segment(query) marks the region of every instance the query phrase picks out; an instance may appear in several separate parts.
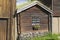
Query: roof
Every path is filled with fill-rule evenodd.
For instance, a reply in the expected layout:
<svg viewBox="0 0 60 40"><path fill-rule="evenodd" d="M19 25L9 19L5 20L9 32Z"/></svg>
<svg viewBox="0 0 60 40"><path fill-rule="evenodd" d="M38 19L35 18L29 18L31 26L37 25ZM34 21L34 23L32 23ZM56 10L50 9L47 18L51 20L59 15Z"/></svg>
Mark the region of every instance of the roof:
<svg viewBox="0 0 60 40"><path fill-rule="evenodd" d="M39 1L35 1L31 3L23 7L24 8L17 9L17 14L27 9L36 5L38 5L47 11L51 13L52 13L52 10L40 2Z"/></svg>

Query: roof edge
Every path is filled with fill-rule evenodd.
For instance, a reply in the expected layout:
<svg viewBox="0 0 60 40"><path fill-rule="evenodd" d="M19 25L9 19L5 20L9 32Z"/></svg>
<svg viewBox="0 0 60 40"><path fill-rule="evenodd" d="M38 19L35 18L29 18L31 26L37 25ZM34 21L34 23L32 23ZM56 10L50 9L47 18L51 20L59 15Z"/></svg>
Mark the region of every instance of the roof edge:
<svg viewBox="0 0 60 40"><path fill-rule="evenodd" d="M19 13L35 5L38 5L44 9L52 14L53 14L53 11L49 8L40 2L39 1L35 1L31 3L32 4L27 5L24 7L20 9L17 9L17 13Z"/></svg>

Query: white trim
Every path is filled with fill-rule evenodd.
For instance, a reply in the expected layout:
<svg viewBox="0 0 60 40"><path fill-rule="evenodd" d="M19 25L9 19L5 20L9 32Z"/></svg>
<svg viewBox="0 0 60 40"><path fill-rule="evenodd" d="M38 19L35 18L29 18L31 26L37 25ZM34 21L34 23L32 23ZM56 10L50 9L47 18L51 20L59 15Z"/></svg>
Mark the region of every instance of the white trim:
<svg viewBox="0 0 60 40"><path fill-rule="evenodd" d="M52 13L52 10L40 2L36 1L32 2L31 4L27 5L20 9L17 9L17 13L21 12L35 5L38 5L47 11L51 13Z"/></svg>

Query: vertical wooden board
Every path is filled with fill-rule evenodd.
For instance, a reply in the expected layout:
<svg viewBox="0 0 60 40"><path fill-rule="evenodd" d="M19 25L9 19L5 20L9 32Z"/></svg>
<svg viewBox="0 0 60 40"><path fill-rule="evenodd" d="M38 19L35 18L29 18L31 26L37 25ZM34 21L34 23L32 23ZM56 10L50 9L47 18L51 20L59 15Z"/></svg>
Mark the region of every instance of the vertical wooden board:
<svg viewBox="0 0 60 40"><path fill-rule="evenodd" d="M15 16L15 40L17 39L17 21Z"/></svg>
<svg viewBox="0 0 60 40"><path fill-rule="evenodd" d="M3 10L2 17L3 17L7 16L6 12L7 8L6 5L7 7L7 1L5 0L3 0L3 4L2 2L3 6L2 4Z"/></svg>
<svg viewBox="0 0 60 40"><path fill-rule="evenodd" d="M58 33L58 18L54 17L53 16L52 23L52 33Z"/></svg>
<svg viewBox="0 0 60 40"><path fill-rule="evenodd" d="M12 28L11 27L12 32L11 30L12 34L11 32L12 37L11 35L11 40L16 40L15 35L15 25L13 24L15 24L13 20L14 20L13 17L14 13L15 15L16 7L15 9L16 5L15 7L16 3L16 0L9 0L9 1L11 5L10 6L10 10L11 16L10 14L11 18L11 22Z"/></svg>
<svg viewBox="0 0 60 40"><path fill-rule="evenodd" d="M0 20L0 40L6 40L6 32L7 24L6 20Z"/></svg>
<svg viewBox="0 0 60 40"><path fill-rule="evenodd" d="M0 0L0 18L2 15L2 0Z"/></svg>
<svg viewBox="0 0 60 40"><path fill-rule="evenodd" d="M0 7L0 18L2 15L1 16L2 13L2 7Z"/></svg>
<svg viewBox="0 0 60 40"><path fill-rule="evenodd" d="M8 0L0 0L0 10L1 10L0 14L1 16L0 17L9 17L10 15L9 16L10 10L10 1Z"/></svg>
<svg viewBox="0 0 60 40"><path fill-rule="evenodd" d="M4 0L3 5L3 15L1 16L6 17L8 17L9 11L8 9L8 13L7 10L8 8L9 10L8 6L10 5L7 5L8 0ZM8 2L8 4L9 4L9 3Z"/></svg>
<svg viewBox="0 0 60 40"><path fill-rule="evenodd" d="M60 32L60 16L59 18L59 34Z"/></svg>
<svg viewBox="0 0 60 40"><path fill-rule="evenodd" d="M2 0L0 0L0 5L2 5Z"/></svg>

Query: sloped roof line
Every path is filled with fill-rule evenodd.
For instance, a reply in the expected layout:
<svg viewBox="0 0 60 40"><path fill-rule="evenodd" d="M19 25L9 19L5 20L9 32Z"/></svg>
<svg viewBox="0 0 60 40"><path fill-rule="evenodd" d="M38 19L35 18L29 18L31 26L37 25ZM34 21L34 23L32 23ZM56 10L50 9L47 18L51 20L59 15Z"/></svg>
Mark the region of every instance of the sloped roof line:
<svg viewBox="0 0 60 40"><path fill-rule="evenodd" d="M37 2L32 2L32 3L23 7L24 8L17 9L17 13L18 13L27 9L37 4Z"/></svg>
<svg viewBox="0 0 60 40"><path fill-rule="evenodd" d="M35 5L38 5L47 11L51 13L52 13L52 10L40 2L39 1L35 1L31 3L32 4L27 5L20 9L17 9L17 13L19 13Z"/></svg>
<svg viewBox="0 0 60 40"><path fill-rule="evenodd" d="M40 2L37 2L37 6L38 5L49 12L52 13L52 10Z"/></svg>

